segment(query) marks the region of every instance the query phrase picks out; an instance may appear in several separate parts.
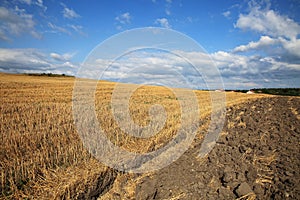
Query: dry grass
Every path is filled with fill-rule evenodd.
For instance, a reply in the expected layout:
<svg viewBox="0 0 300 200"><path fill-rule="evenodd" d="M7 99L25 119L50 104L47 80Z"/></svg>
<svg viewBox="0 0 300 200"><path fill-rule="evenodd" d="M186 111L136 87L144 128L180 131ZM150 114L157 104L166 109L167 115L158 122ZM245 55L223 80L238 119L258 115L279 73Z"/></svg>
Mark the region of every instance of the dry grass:
<svg viewBox="0 0 300 200"><path fill-rule="evenodd" d="M299 121L300 119L300 115L296 108L292 106L294 105L291 103L291 101L293 98L292 97L288 99L290 100L288 102L290 106L290 108L292 112L296 117Z"/></svg>
<svg viewBox="0 0 300 200"><path fill-rule="evenodd" d="M274 176L274 172L270 167L271 163L272 163L277 160L276 155L276 154L274 151L271 155L265 156L258 156L254 155L253 162L253 164L257 169L258 176L255 182L262 185L265 185L266 183L271 184L273 183Z"/></svg>
<svg viewBox="0 0 300 200"><path fill-rule="evenodd" d="M1 137L0 144L0 192L0 198L34 198L38 197L44 199L64 198L69 199L75 198L77 194L81 194L86 189L85 184L95 184L95 180L101 176L113 177L111 170L93 159L83 146L75 128L72 112L72 92L74 84L74 78L58 77L33 77L21 75L0 74L0 121L1 125L0 130ZM146 86L140 87L132 96L130 100L130 112L135 123L142 125L148 125L150 118L148 112L151 105L160 104L165 107L167 114L167 119L163 129L154 136L146 139L129 136L121 131L114 119L111 111L110 102L115 83L105 82L99 82L96 93L96 110L98 119L110 140L115 144L127 150L135 152L146 152L155 150L166 144L176 133L181 124L180 119L181 113L178 100L171 90L162 87ZM200 108L199 119L203 119L211 112L211 104L209 92L195 91L198 99ZM232 105L246 101L252 98L262 97L264 95L251 95L229 92L227 96L227 105Z"/></svg>
<svg viewBox="0 0 300 200"><path fill-rule="evenodd" d="M252 193L249 193L243 196L236 199L237 200L255 200L256 199L256 195L255 194L251 192Z"/></svg>

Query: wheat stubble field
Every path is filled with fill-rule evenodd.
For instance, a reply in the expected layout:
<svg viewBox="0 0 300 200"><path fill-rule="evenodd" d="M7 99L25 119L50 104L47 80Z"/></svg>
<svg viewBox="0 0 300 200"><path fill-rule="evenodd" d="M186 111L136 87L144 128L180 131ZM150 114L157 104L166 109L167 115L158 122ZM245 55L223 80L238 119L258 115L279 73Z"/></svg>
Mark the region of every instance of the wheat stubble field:
<svg viewBox="0 0 300 200"><path fill-rule="evenodd" d="M293 97L277 97L266 95L250 95L232 92L226 92L226 99L227 108L225 124L220 137L213 151L206 157L200 160L196 158L197 152L208 127L211 104L209 92L203 91L194 91L199 101L200 113L199 118L203 123L199 128L195 140L187 152L175 162L163 169L150 173L143 174L123 173L105 166L92 157L84 147L76 130L72 114L72 93L75 79L71 77L46 77L8 74L0 73L0 132L1 136L0 145L0 199L162 199L280 199L285 198L295 199L300 198L299 189L299 131L300 127L299 118L300 109L299 98ZM176 97L169 89L156 86L142 86L133 94L130 100L130 111L134 122L140 125L147 125L149 121L148 111L151 105L160 104L164 106L167 112L167 119L164 128L157 134L147 139L134 138L122 132L115 121L111 112L111 98L115 83L102 81L97 86L95 104L97 116L110 141L126 150L140 153L152 151L161 148L173 137L180 126L180 108Z"/></svg>

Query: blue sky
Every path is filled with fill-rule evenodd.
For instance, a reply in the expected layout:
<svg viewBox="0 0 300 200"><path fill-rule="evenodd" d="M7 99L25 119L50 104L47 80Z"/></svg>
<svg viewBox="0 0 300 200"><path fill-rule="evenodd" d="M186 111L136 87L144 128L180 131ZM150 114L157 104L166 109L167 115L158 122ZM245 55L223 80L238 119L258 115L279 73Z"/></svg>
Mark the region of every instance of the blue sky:
<svg viewBox="0 0 300 200"><path fill-rule="evenodd" d="M68 0L57 1L53 0L1 0L0 5L0 71L14 73L44 72L61 73L76 75L84 60L97 45L113 35L131 29L145 27L161 27L182 32L200 44L212 59L220 72L226 89L242 88L246 89L262 87L300 87L300 4L299 0L247 1L234 0L230 1L220 0L213 1L185 0L81 0L72 1ZM158 61L149 63L145 62L143 66L160 69L164 59L170 61L169 65L175 69L179 66L182 74L186 74L184 66L180 66L175 61L173 56L156 56ZM202 56L196 52L181 52L193 61L198 59ZM114 76L106 76L111 80L118 80L118 73ZM125 68L120 65L118 70L123 72ZM160 79L167 79L160 74ZM143 59L134 62L144 62Z"/></svg>

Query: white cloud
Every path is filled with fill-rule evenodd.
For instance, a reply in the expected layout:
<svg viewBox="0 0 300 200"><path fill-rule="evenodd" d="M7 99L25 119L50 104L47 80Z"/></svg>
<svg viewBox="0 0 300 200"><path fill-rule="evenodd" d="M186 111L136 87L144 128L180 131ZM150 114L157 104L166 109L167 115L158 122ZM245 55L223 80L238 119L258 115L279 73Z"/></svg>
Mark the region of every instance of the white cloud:
<svg viewBox="0 0 300 200"><path fill-rule="evenodd" d="M267 84L267 80L272 80L273 86L280 83L278 81L283 82L289 79L296 79L300 74L300 64L294 64L278 60L272 57L268 57L256 56L247 56L230 53L220 51L211 55L216 64L220 70L223 77L229 79L229 80L233 77L238 77L245 81L247 80L259 84ZM297 84L295 81L295 86L300 83L299 79Z"/></svg>
<svg viewBox="0 0 300 200"><path fill-rule="evenodd" d="M63 74L68 74L72 75L76 69L76 65L68 61L63 62L62 64L54 62L48 57L48 55L36 49L12 49L0 48L0 70L5 72L20 73L34 73L32 72L40 73L44 72L49 73L49 72Z"/></svg>
<svg viewBox="0 0 300 200"><path fill-rule="evenodd" d="M106 79L116 81L135 83L145 83L149 82L174 87L182 87L187 86L195 88L202 88L207 89L205 81L217 88L223 88L217 73L220 73L227 89L236 88L240 88L249 89L255 87L296 87L300 82L299 78L300 74L300 64L292 64L288 62L280 61L271 57L251 56L239 55L222 51L219 51L212 54L208 54L201 52L174 51L169 53L152 53L154 52L133 53L125 56L125 58L113 61L100 59L94 63L90 63L92 67L86 69L85 73L91 77L99 77L91 74L101 74L100 72L104 71L102 79ZM194 66L190 65L186 60L190 61Z"/></svg>
<svg viewBox="0 0 300 200"><path fill-rule="evenodd" d="M42 6L43 6L43 0L37 0L37 5Z"/></svg>
<svg viewBox="0 0 300 200"><path fill-rule="evenodd" d="M68 26L72 29L78 33L83 36L87 36L87 34L83 31L83 27L79 25L75 25L69 24Z"/></svg>
<svg viewBox="0 0 300 200"><path fill-rule="evenodd" d="M116 28L118 30L122 30L123 29L121 25L117 25Z"/></svg>
<svg viewBox="0 0 300 200"><path fill-rule="evenodd" d="M45 5L44 7L43 0L37 0L35 4L40 7L43 8L44 11L48 10L47 9L47 8Z"/></svg>
<svg viewBox="0 0 300 200"><path fill-rule="evenodd" d="M291 19L286 16L281 15L272 10L266 9L262 10L259 6L253 6L248 14L240 14L236 24L235 23L235 27L246 30L251 30L255 31L275 37L284 37L293 40L295 40L300 33L300 25L295 22L295 21Z"/></svg>
<svg viewBox="0 0 300 200"><path fill-rule="evenodd" d="M25 3L29 5L31 5L32 1L30 0L20 0L20 2Z"/></svg>
<svg viewBox="0 0 300 200"><path fill-rule="evenodd" d="M223 12L222 15L227 18L229 18L231 14L231 12L229 11L225 11L227 12Z"/></svg>
<svg viewBox="0 0 300 200"><path fill-rule="evenodd" d="M70 61L70 59L76 54L74 53L67 53L60 55L62 54L54 53L50 53L50 55L53 59L57 61L64 62Z"/></svg>
<svg viewBox="0 0 300 200"><path fill-rule="evenodd" d="M245 45L241 45L235 48L234 48L233 52L246 52L254 50L262 51L266 56L270 57L274 57L279 62L284 62L290 64L299 63L300 55L300 39L298 39L300 32L300 26L298 23L286 16L281 15L278 13L270 9L270 3L267 2L266 8L262 9L261 5L257 4L250 4L250 12L247 14L241 14L238 19L236 23L235 27L240 28L244 30L249 30L264 34L258 41L252 41ZM260 53L256 51L251 53Z"/></svg>
<svg viewBox="0 0 300 200"><path fill-rule="evenodd" d="M166 15L171 15L171 12L172 0L166 0L165 11Z"/></svg>
<svg viewBox="0 0 300 200"><path fill-rule="evenodd" d="M2 30L0 30L0 40L6 41L10 41L10 40Z"/></svg>
<svg viewBox="0 0 300 200"><path fill-rule="evenodd" d="M94 63L90 63L85 67L87 68L81 72L90 78L95 77L91 74L103 74L102 79L125 82L136 83L141 84L150 83L160 85L160 84L165 85L171 87L205 87L205 85L201 79L198 72L185 60L176 54L160 52L155 52L139 51L128 54L124 56L120 59L112 61L111 60L101 59L96 60ZM188 84L194 81L198 83L190 85Z"/></svg>
<svg viewBox="0 0 300 200"><path fill-rule="evenodd" d="M15 10L10 10L4 7L0 7L0 31L2 36L0 38L8 40L9 36L7 35L12 35L19 36L23 34L29 33L30 34L34 37L39 39L41 36L35 29L36 24L33 19L33 16L29 14L28 15L24 9L20 9L17 7L15 7Z"/></svg>
<svg viewBox="0 0 300 200"><path fill-rule="evenodd" d="M51 28L51 31L48 32L55 33L64 33L70 35L72 35L72 33L76 32L83 36L87 36L87 34L83 31L83 27L79 25L69 24L68 24L64 27L59 26L50 22L48 22L48 27Z"/></svg>
<svg viewBox="0 0 300 200"><path fill-rule="evenodd" d="M287 40L283 38L279 38L280 41L283 47L288 53L298 57L296 58L299 60L300 58L300 39L292 40Z"/></svg>
<svg viewBox="0 0 300 200"><path fill-rule="evenodd" d="M168 19L164 18L159 18L157 19L156 19L155 23L160 25L161 26L165 28L171 28L171 26L168 21Z"/></svg>
<svg viewBox="0 0 300 200"><path fill-rule="evenodd" d="M174 87L185 87L202 88L206 89L205 77L207 82L219 89L221 84L218 78L218 69L225 84L225 88L243 88L247 89L255 87L275 87L284 86L295 87L300 84L300 64L293 64L270 57L252 56L239 55L222 51L211 54L207 54L202 52L196 52L176 51L168 53L164 52L158 52L156 53L152 52L134 52L114 61L110 60L100 59L88 64L87 68L81 72L87 77L94 78L99 78L99 72L104 72L102 79L106 79L116 81L138 83L154 83ZM0 49L0 71L15 72L46 72L72 74L79 68L69 60L75 55L70 53L62 54L55 53L47 54L43 53L35 49ZM187 60L191 62L194 66L187 62Z"/></svg>
<svg viewBox="0 0 300 200"><path fill-rule="evenodd" d="M264 51L267 55L271 56L280 57L283 59L289 59L289 62L299 61L300 57L300 39L290 40L280 37L275 39L268 36L261 36L260 40L256 42L251 41L246 45L241 45L237 47L235 47L233 51L234 53L243 52L247 52L253 50ZM286 57L288 58L283 58Z"/></svg>
<svg viewBox="0 0 300 200"><path fill-rule="evenodd" d="M261 36L260 40L256 42L251 41L251 42L246 45L241 45L235 48L234 48L233 52L243 52L253 50L261 49L265 47L270 47L268 46L274 45L279 43L279 40L271 38L272 37L266 36Z"/></svg>
<svg viewBox="0 0 300 200"><path fill-rule="evenodd" d="M238 77L244 84L246 79L253 80L249 82L255 83L257 87L297 87L300 83L300 65L299 61L300 57L300 39L298 39L300 32L300 26L297 22L270 9L270 3L267 2L267 4L263 10L260 4L250 4L250 12L247 14L242 14L241 13L234 27L245 30L249 30L264 34L258 41L252 41L245 45L241 45L235 48L231 53L219 52L212 56L217 60L217 62L223 75L228 82L232 82L232 77ZM252 55L238 55L233 53L242 52L248 52L254 50ZM263 50L263 54L259 52Z"/></svg>
<svg viewBox="0 0 300 200"><path fill-rule="evenodd" d="M118 30L122 30L124 25L130 24L131 22L131 18L132 18L129 12L125 12L125 13L118 15L120 16L115 17L116 22L117 20L116 29Z"/></svg>
<svg viewBox="0 0 300 200"><path fill-rule="evenodd" d="M64 17L69 19L80 18L78 17L82 17L78 14L72 9L65 7L64 8L62 12Z"/></svg>
<svg viewBox="0 0 300 200"><path fill-rule="evenodd" d="M131 82L135 83L152 82L167 84L169 86L174 86L183 87L187 79L193 88L207 88L203 78L206 77L206 81L220 87L221 84L218 77L219 72L224 80L226 88L244 88L249 89L250 86L261 87L270 87L270 83L274 86L281 84L287 80L292 79L296 80L300 73L300 65L279 61L271 57L249 56L239 55L222 51L217 52L209 55L202 52L196 52L174 51L174 54L164 53L154 55L153 53L145 53L141 55L136 54L122 60L115 60L111 66L111 61L107 60L99 60L92 66L99 66L104 67L99 71L106 69L103 78L116 81ZM194 66L187 63L185 59L189 60ZM180 55L179 57L173 54ZM294 83L299 83L299 81Z"/></svg>
<svg viewBox="0 0 300 200"><path fill-rule="evenodd" d="M47 7L43 4L43 0L19 0L20 2L28 5L36 5L43 9L45 12L47 9Z"/></svg>
<svg viewBox="0 0 300 200"><path fill-rule="evenodd" d="M70 35L71 35L71 32L65 28L61 27L51 23L50 21L48 24L48 25L55 33L59 32L60 33L64 33Z"/></svg>
<svg viewBox="0 0 300 200"><path fill-rule="evenodd" d="M69 68L73 69L76 69L78 67L69 61L67 61L65 62L60 66Z"/></svg>
<svg viewBox="0 0 300 200"><path fill-rule="evenodd" d="M115 20L122 24L130 24L131 20L131 17L129 12L126 12L122 14L116 17L115 16Z"/></svg>
<svg viewBox="0 0 300 200"><path fill-rule="evenodd" d="M165 12L167 15L171 15L171 12L169 8L167 8L166 7Z"/></svg>
<svg viewBox="0 0 300 200"><path fill-rule="evenodd" d="M5 49L1 48L0 51L0 68L5 69L23 70L28 69L33 69L37 68L44 69L51 67L52 66L48 63L46 58L44 54L33 49Z"/></svg>

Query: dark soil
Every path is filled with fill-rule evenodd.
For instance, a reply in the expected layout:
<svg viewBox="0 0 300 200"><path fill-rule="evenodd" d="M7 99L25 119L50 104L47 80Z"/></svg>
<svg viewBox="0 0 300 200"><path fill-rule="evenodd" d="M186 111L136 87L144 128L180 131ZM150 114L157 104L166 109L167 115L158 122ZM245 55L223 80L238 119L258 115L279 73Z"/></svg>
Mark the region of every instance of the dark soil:
<svg viewBox="0 0 300 200"><path fill-rule="evenodd" d="M299 118L300 110L300 98L284 97L271 97L256 100L228 108L226 113L227 117L222 133L216 145L206 158L199 159L197 157L201 142L190 149L175 162L168 166L142 179L139 183L136 189L136 199L238 199L300 199L300 156L299 152L300 134L300 122Z"/></svg>
<svg viewBox="0 0 300 200"><path fill-rule="evenodd" d="M116 178L117 172L114 170L112 170L110 169L97 176L97 178L92 177L94 178L93 179L92 183L87 186L80 191L81 192L75 191L69 192L74 195L69 198L71 199L84 200L88 199L91 200L95 200L100 196L108 191L112 186L112 185ZM60 199L65 199L61 197L60 197ZM73 189L76 190L76 188Z"/></svg>

